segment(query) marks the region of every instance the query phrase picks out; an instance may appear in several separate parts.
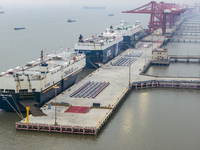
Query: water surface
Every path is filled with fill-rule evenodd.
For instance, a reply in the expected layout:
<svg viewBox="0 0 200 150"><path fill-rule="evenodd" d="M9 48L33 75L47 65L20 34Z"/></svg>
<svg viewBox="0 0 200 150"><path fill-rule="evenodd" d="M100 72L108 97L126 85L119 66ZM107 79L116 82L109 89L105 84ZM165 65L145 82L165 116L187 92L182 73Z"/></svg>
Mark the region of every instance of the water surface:
<svg viewBox="0 0 200 150"><path fill-rule="evenodd" d="M17 114L0 110L0 141L1 149L8 150L18 149L25 150L29 149L34 150L43 149L47 149L51 150L56 149L60 150L67 149L99 150L106 149L112 149L119 150L123 149L130 150L186 150L190 149L195 150L199 150L200 144L200 117L199 119L200 110L199 91L195 90L173 89L156 89L134 90L126 97L124 101L112 116L101 132L96 136L92 136L39 132L15 131L15 122L20 120ZM39 58L41 50L46 50L47 53L61 49L72 48L81 33L85 38L104 31L107 26L119 24L120 20L133 21L140 20L146 28L149 19L146 15L122 14L120 9L92 10L87 11L79 8L65 8L64 6L60 8L4 8L5 14L0 16L1 21L0 28L0 72L22 65L29 61ZM148 74L152 74L162 76L184 76L199 77L199 64L195 63L171 63L169 67L157 66L150 68ZM199 55L200 52L198 43L175 43L169 43L166 47L171 55L182 54ZM16 31L12 28L25 26L25 30ZM75 19L78 21L70 24L66 22L69 19ZM79 79L93 70L86 70L86 74L83 71ZM114 17L107 17L111 13L115 13Z"/></svg>

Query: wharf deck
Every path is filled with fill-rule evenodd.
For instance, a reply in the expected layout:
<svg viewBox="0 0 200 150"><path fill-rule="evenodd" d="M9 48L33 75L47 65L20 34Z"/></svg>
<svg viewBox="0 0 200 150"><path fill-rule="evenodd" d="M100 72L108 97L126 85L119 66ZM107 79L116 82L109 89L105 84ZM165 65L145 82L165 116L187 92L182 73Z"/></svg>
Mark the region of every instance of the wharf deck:
<svg viewBox="0 0 200 150"><path fill-rule="evenodd" d="M182 30L178 30L174 33L177 34L177 33L181 34L194 33L200 33L200 31L194 31Z"/></svg>
<svg viewBox="0 0 200 150"><path fill-rule="evenodd" d="M167 55L171 58L168 59L200 59L200 56L192 55L184 56L186 55Z"/></svg>
<svg viewBox="0 0 200 150"><path fill-rule="evenodd" d="M180 26L179 29L182 28L180 29L184 29L188 28L186 29L190 28L194 28L197 29L195 28L200 29L200 26Z"/></svg>
<svg viewBox="0 0 200 150"><path fill-rule="evenodd" d="M197 39L195 40L200 39L199 37L191 37L183 36L185 37L181 36L173 36L172 39L195 39L193 40Z"/></svg>

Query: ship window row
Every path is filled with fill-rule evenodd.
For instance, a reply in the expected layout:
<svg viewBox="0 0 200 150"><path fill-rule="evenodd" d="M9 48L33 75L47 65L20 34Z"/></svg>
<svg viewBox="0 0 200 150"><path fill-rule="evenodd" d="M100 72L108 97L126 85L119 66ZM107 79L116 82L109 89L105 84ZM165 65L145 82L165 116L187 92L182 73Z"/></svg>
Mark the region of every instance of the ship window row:
<svg viewBox="0 0 200 150"><path fill-rule="evenodd" d="M13 89L5 89L5 93L15 93L15 90ZM4 92L4 89L0 89L0 93Z"/></svg>
<svg viewBox="0 0 200 150"><path fill-rule="evenodd" d="M5 89L5 92L4 89L0 89L0 93L5 93L3 92L8 93L15 93L15 90L13 89ZM23 89L19 90L19 93L27 93L28 91L28 89ZM35 87L33 90L32 88L32 92L35 92L36 91Z"/></svg>
<svg viewBox="0 0 200 150"><path fill-rule="evenodd" d="M76 72L78 69L78 67L76 67L75 70Z"/></svg>
<svg viewBox="0 0 200 150"><path fill-rule="evenodd" d="M20 92L18 93L28 93L28 89L22 89L18 91Z"/></svg>
<svg viewBox="0 0 200 150"><path fill-rule="evenodd" d="M66 76L72 73L74 69L72 68L64 72L64 76Z"/></svg>
<svg viewBox="0 0 200 150"><path fill-rule="evenodd" d="M45 86L45 88L49 87L50 85L50 83L47 83Z"/></svg>
<svg viewBox="0 0 200 150"><path fill-rule="evenodd" d="M63 68L66 68L70 65L63 65Z"/></svg>
<svg viewBox="0 0 200 150"><path fill-rule="evenodd" d="M58 72L62 69L60 68L61 69L53 70L52 69L51 74L53 74Z"/></svg>
<svg viewBox="0 0 200 150"><path fill-rule="evenodd" d="M6 89L5 92L8 93L15 93L15 90L13 89Z"/></svg>

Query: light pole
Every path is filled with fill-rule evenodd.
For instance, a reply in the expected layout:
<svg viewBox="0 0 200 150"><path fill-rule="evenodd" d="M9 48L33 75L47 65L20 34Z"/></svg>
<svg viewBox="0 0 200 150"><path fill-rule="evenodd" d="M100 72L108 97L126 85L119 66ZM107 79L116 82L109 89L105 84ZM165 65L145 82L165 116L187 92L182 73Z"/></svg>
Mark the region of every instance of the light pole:
<svg viewBox="0 0 200 150"><path fill-rule="evenodd" d="M157 32L157 36L159 36L159 32Z"/></svg>
<svg viewBox="0 0 200 150"><path fill-rule="evenodd" d="M145 50L145 66L146 64L146 48L149 46L145 44L144 46Z"/></svg>
<svg viewBox="0 0 200 150"><path fill-rule="evenodd" d="M129 51L128 55L130 55L129 60L130 64L129 65L129 87L131 84L131 53Z"/></svg>
<svg viewBox="0 0 200 150"><path fill-rule="evenodd" d="M159 32L155 33L157 34L156 41L159 41L159 37L157 36L159 36ZM153 49L153 44L152 46L152 51Z"/></svg>
<svg viewBox="0 0 200 150"><path fill-rule="evenodd" d="M153 28L151 28L151 40L153 44Z"/></svg>
<svg viewBox="0 0 200 150"><path fill-rule="evenodd" d="M57 120L56 115L56 102L57 90L57 89L60 87L56 85L53 87L55 90L55 125L57 125L56 118Z"/></svg>

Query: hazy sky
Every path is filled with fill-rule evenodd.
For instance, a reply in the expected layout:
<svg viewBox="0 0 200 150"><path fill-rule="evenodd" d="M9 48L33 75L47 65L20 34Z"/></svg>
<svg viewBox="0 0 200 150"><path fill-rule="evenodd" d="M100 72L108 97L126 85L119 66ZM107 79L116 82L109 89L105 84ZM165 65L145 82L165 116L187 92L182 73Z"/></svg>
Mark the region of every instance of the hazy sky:
<svg viewBox="0 0 200 150"><path fill-rule="evenodd" d="M74 5L79 6L83 5L94 6L121 6L126 7L124 6L130 7L131 5L134 9L135 7L133 6L141 6L150 2L150 0L0 0L0 5L3 6L11 5L20 6L29 6L27 5L36 6L42 6L59 5ZM166 0L163 2L170 3L188 4L190 4L198 3L199 0ZM155 2L159 2L161 1L157 1Z"/></svg>

